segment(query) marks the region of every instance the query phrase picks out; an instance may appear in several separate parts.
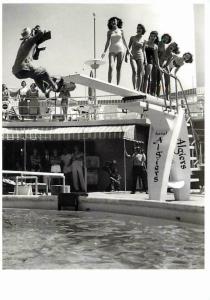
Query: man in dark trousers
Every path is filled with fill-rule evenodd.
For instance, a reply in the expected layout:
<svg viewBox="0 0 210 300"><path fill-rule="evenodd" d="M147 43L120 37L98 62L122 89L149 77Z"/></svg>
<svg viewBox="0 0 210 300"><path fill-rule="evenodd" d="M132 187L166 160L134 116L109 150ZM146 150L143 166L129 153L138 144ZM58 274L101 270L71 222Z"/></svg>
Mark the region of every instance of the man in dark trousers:
<svg viewBox="0 0 210 300"><path fill-rule="evenodd" d="M36 31L34 31L29 28L24 28L21 34L21 39L22 41L18 50L15 62L12 68L12 73L17 77L15 78L21 79L32 78L35 82L39 89L49 98L49 91L58 92L63 82L61 80L57 83L53 79L44 68L40 67L35 67L32 63L35 56L34 56L37 50L37 45L38 45L45 40L50 38L50 32L43 31L42 32L38 26ZM45 38L46 35L48 35L46 39Z"/></svg>
<svg viewBox="0 0 210 300"><path fill-rule="evenodd" d="M133 178L132 189L131 193L134 194L135 194L137 181L138 178L142 180L143 188L146 193L148 193L147 177L146 166L146 156L142 148L140 147L135 147L134 149L134 153L131 155L130 156L127 152L125 153L128 158L132 158L133 160Z"/></svg>

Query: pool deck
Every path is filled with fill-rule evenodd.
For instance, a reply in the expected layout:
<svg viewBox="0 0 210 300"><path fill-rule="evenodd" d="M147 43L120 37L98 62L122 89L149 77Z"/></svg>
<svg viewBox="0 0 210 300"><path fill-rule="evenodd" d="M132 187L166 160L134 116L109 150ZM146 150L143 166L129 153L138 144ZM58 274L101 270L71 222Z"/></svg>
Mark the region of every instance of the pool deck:
<svg viewBox="0 0 210 300"><path fill-rule="evenodd" d="M204 225L204 219L205 195L201 194L190 194L190 201L175 201L172 193L167 194L167 201L163 202L155 200L149 200L149 196L144 193L131 194L128 192L119 191L121 192L94 192L88 193L88 196L79 196L79 210L88 211L99 211L116 213L159 218ZM58 210L58 196L54 195L50 196L42 195L39 196L3 195L3 208L17 208L40 209L45 209Z"/></svg>

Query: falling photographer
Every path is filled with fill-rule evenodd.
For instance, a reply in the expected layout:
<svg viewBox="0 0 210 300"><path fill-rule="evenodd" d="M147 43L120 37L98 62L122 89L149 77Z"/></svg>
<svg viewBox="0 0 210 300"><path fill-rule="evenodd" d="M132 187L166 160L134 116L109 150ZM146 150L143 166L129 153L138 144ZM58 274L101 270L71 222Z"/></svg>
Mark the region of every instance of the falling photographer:
<svg viewBox="0 0 210 300"><path fill-rule="evenodd" d="M63 82L62 78L57 84L56 79L51 77L47 71L47 70L42 67L36 67L32 65L33 60L37 60L39 57L39 52L46 49L44 47L39 49L38 45L51 38L51 31L42 31L38 25L31 30L30 28L24 28L21 33L21 41L22 41L18 50L14 65L13 64L12 70L13 74L19 79L25 79L29 78L33 79L40 90L44 93L46 97L49 97L49 91L59 92Z"/></svg>

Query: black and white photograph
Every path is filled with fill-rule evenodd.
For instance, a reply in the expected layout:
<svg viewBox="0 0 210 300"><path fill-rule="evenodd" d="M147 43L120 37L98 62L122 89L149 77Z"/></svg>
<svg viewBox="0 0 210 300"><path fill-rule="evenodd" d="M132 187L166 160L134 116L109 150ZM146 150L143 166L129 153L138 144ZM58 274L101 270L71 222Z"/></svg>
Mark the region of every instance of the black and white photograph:
<svg viewBox="0 0 210 300"><path fill-rule="evenodd" d="M45 298L56 299L59 295L53 292L60 272L68 272L57 284L71 290L71 284L67 274L71 274L81 290L87 286L83 284L83 279L95 273L97 279L105 273L103 281L111 279L121 285L126 285L124 278L119 282L116 277L131 274L139 287L143 276L148 294L144 295L144 299L154 299L160 273L170 283L160 299L177 299L177 294L170 291L174 283L178 292L190 285L190 291L184 290L181 299L207 299L204 289L206 278L204 274L208 267L205 236L206 232L205 207L206 190L205 165L205 113L207 93L205 88L206 76L205 72L206 30L208 1L92 2L15 2L5 1L1 3L2 15L2 103L1 107L2 169L2 274L15 280L19 271L29 281L28 275L38 271L41 288L49 270L52 278L49 284L54 287ZM118 296L101 291L96 298L93 291L91 299L139 299L142 293L133 295L135 288L131 293ZM28 299L43 298L38 291ZM201 287L195 285L200 273ZM77 300L81 291L71 296ZM20 289L16 299L22 299ZM168 280L173 272L174 277Z"/></svg>

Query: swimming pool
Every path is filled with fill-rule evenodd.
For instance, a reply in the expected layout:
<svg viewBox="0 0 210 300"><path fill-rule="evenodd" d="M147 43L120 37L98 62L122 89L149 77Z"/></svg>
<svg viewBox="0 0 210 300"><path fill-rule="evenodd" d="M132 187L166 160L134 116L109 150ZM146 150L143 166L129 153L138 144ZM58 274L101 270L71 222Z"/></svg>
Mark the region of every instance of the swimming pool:
<svg viewBox="0 0 210 300"><path fill-rule="evenodd" d="M86 212L56 211L21 209L3 209L3 269L119 269L199 269L204 268L204 230L203 226L175 222L159 219L107 213L93 212Z"/></svg>

